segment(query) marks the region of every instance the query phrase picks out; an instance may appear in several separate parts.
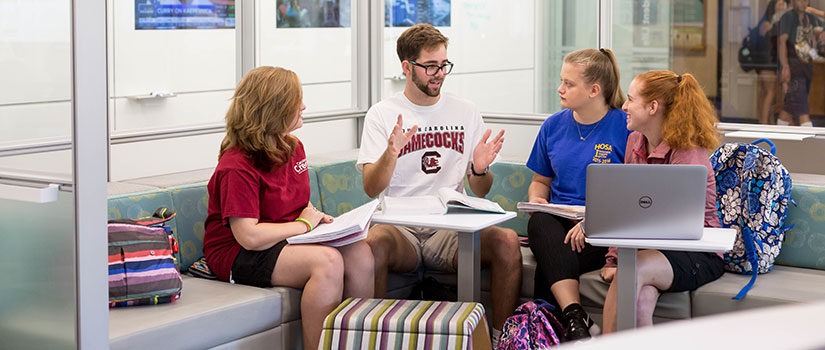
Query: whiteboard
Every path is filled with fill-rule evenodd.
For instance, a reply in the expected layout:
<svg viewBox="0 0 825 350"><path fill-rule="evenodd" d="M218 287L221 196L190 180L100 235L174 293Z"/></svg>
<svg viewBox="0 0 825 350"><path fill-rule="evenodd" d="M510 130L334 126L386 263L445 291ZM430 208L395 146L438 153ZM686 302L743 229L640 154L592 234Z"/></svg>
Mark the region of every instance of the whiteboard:
<svg viewBox="0 0 825 350"><path fill-rule="evenodd" d="M298 75L302 83L341 82L352 81L352 37L353 33L352 28L356 23L355 12L351 9L352 16L350 20L351 27L345 28L276 28L276 1L258 1L256 11L256 59L257 65L279 66L295 71Z"/></svg>
<svg viewBox="0 0 825 350"><path fill-rule="evenodd" d="M113 12L112 25L113 56L110 62L113 66L113 97L144 95L153 92L165 91L174 93L234 89L235 81L235 30L229 29L135 30L134 0L108 0Z"/></svg>
<svg viewBox="0 0 825 350"><path fill-rule="evenodd" d="M448 50L448 58L455 63L453 73L462 73L485 72L533 68L535 64L535 1L528 1L453 0L451 6L451 26L437 28L449 39ZM384 77L388 78L401 73L401 67L396 51L396 42L401 33L408 28L401 27L385 28L383 45L384 57Z"/></svg>

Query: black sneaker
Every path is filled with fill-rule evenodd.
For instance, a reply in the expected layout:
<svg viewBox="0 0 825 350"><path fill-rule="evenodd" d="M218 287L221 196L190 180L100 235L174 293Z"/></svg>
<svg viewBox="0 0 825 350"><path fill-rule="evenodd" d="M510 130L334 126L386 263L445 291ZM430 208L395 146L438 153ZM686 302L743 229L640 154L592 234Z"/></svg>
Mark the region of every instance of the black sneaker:
<svg viewBox="0 0 825 350"><path fill-rule="evenodd" d="M593 321L585 311L580 304L572 304L565 308L562 313L562 321L565 328L565 341L573 341L590 338L591 336L589 329L594 323Z"/></svg>

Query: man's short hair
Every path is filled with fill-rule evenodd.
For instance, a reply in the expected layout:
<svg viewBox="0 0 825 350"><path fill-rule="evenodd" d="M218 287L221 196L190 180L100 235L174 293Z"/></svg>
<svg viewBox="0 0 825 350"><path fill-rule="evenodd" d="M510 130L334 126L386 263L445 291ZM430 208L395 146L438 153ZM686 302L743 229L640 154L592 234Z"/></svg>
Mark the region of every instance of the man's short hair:
<svg viewBox="0 0 825 350"><path fill-rule="evenodd" d="M437 29L431 24L417 24L409 28L402 33L397 40L397 53L400 61L409 60L417 60L422 49L433 49L441 45L447 46L449 40Z"/></svg>

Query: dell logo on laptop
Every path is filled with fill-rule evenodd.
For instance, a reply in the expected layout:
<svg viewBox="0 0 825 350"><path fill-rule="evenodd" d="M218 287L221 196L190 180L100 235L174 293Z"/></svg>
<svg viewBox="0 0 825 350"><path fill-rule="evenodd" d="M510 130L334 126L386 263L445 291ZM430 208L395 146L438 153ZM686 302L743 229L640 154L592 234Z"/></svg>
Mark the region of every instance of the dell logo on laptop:
<svg viewBox="0 0 825 350"><path fill-rule="evenodd" d="M647 208L649 208L652 204L652 198L648 196L642 196L639 200L639 206L646 209Z"/></svg>

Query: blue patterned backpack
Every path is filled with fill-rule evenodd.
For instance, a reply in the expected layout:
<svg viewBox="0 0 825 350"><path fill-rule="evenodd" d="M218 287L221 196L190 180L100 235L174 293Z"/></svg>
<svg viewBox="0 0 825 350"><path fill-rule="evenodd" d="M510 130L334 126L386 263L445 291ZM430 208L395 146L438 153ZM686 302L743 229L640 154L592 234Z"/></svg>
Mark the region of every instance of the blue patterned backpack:
<svg viewBox="0 0 825 350"><path fill-rule="evenodd" d="M709 158L715 174L717 195L717 208L722 227L734 228L739 231L732 250L724 254L725 269L732 272L752 275L751 279L733 299L742 299L754 284L758 273L766 273L770 271L780 251L785 232L792 227L783 225L788 213L788 206L791 202L791 179L787 170L775 156L776 148L772 142L766 139L760 139L750 144L744 143L726 143L719 147ZM757 146L761 141L766 143L772 148L770 152Z"/></svg>

